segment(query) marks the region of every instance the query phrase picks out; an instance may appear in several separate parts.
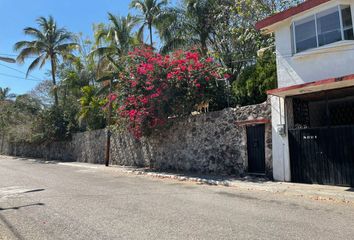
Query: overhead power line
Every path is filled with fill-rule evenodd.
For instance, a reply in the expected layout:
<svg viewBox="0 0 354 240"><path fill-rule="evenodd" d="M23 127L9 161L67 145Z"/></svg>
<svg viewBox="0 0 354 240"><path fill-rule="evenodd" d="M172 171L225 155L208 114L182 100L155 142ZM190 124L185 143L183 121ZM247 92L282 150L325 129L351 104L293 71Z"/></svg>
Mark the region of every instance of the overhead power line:
<svg viewBox="0 0 354 240"><path fill-rule="evenodd" d="M12 57L17 57L19 56L15 54L5 53L0 53L1 56ZM28 57L25 58L36 58L38 57L30 56Z"/></svg>
<svg viewBox="0 0 354 240"><path fill-rule="evenodd" d="M12 67L8 66L4 64L0 63L0 66L2 66L15 71L21 73L26 74L26 73L22 71ZM37 77L32 75L32 74L27 75L30 76L35 79L40 80L41 80L41 79Z"/></svg>
<svg viewBox="0 0 354 240"><path fill-rule="evenodd" d="M1 76L5 76L6 77L18 79L30 81L42 82L44 80L40 80L31 78L26 78L18 76L8 74L4 73L0 73Z"/></svg>

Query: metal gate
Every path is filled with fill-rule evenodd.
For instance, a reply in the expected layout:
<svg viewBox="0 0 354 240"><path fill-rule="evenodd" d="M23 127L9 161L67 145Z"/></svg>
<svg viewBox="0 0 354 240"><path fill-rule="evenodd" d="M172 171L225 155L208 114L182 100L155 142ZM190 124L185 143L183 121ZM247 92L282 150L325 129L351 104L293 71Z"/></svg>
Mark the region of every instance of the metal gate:
<svg viewBox="0 0 354 240"><path fill-rule="evenodd" d="M313 183L331 185L354 186L354 125L349 126L342 126L318 128L301 129L289 130L289 138L292 181L302 183Z"/></svg>
<svg viewBox="0 0 354 240"><path fill-rule="evenodd" d="M262 124L261 125L249 126L247 128L247 139L248 159L248 171L251 173L264 174L265 172L265 126L266 125Z"/></svg>

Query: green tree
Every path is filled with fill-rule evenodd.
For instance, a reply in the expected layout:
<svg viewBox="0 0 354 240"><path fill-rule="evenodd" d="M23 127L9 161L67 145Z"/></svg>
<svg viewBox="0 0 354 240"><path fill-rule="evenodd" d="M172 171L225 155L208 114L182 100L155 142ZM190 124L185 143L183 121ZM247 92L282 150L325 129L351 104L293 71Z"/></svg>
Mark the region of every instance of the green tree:
<svg viewBox="0 0 354 240"><path fill-rule="evenodd" d="M129 15L125 17L116 16L108 12L109 25L100 24L96 27L95 32L95 38L97 47L93 53L100 56L119 56L126 55L131 48L141 43L138 38L133 36L133 28L138 24L139 20L136 18Z"/></svg>
<svg viewBox="0 0 354 240"><path fill-rule="evenodd" d="M175 49L195 46L199 48L201 53L206 56L208 52L208 47L210 44L210 37L214 30L215 23L214 21L216 12L214 11L217 7L217 1L213 0L184 0L182 6L173 10L171 14L169 14L175 18L169 17L170 24L161 30L161 35L164 45L161 51L165 53Z"/></svg>
<svg viewBox="0 0 354 240"><path fill-rule="evenodd" d="M6 136L8 132L8 128L11 122L11 116L13 111L13 107L14 103L12 99L15 97L15 94L11 94L9 88L1 88L0 86L0 132L1 138L0 153L2 153L4 145L5 137Z"/></svg>
<svg viewBox="0 0 354 240"><path fill-rule="evenodd" d="M271 51L266 51L263 57L258 58L256 63L246 67L245 68L240 75L239 79L233 83L232 87L232 91L234 99L237 105L242 105L257 104L263 102L267 99L266 91L272 89L276 88L277 84L277 78L276 65L275 54Z"/></svg>
<svg viewBox="0 0 354 240"><path fill-rule="evenodd" d="M27 27L24 30L25 35L32 37L33 41L21 41L16 43L14 47L15 51L20 51L17 60L20 63L24 63L25 59L32 56L38 56L30 65L27 71L27 77L31 71L37 67L42 68L49 60L51 67L51 73L53 84L53 91L56 107L59 103L56 79L56 72L58 63L60 57L64 59L72 55L71 52L77 45L74 41L72 43L73 35L64 28L58 28L56 23L52 16L47 17L49 18L42 17L38 18L37 21L39 28Z"/></svg>
<svg viewBox="0 0 354 240"><path fill-rule="evenodd" d="M16 95L12 93L9 92L11 91L10 88L1 88L0 86L0 102L1 102L12 99L12 98L16 97Z"/></svg>
<svg viewBox="0 0 354 240"><path fill-rule="evenodd" d="M142 36L145 29L145 27L147 27L149 32L150 42L150 46L153 47L153 27L155 27L159 25L163 15L165 12L164 8L165 8L169 1L165 0L132 0L130 7L136 9L141 12L139 13L142 15L137 16L141 25L141 26L138 32Z"/></svg>
<svg viewBox="0 0 354 240"><path fill-rule="evenodd" d="M96 94L97 90L95 87L91 86L86 86L82 88L82 96L80 99L81 108L79 114L79 120L81 125L85 125L89 130L99 129L104 128L106 124L105 125L106 122L104 114L103 109L104 106L107 101L104 99L100 99Z"/></svg>

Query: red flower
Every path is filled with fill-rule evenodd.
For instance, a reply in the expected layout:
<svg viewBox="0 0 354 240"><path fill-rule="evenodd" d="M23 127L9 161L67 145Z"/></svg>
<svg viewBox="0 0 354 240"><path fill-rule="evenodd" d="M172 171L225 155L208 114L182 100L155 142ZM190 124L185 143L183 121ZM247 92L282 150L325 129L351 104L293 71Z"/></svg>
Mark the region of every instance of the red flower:
<svg viewBox="0 0 354 240"><path fill-rule="evenodd" d="M147 70L145 68L141 67L139 67L137 71L139 73L137 74L146 75L147 74Z"/></svg>
<svg viewBox="0 0 354 240"><path fill-rule="evenodd" d="M172 79L174 76L171 72L167 74L167 79Z"/></svg>
<svg viewBox="0 0 354 240"><path fill-rule="evenodd" d="M225 79L229 79L231 76L231 75L226 73L225 75L224 73L224 77Z"/></svg>
<svg viewBox="0 0 354 240"><path fill-rule="evenodd" d="M140 98L142 99L140 100L143 104L147 104L148 102L148 98L146 97L142 97L144 98Z"/></svg>
<svg viewBox="0 0 354 240"><path fill-rule="evenodd" d="M180 70L184 72L185 71L187 70L187 67L183 65L181 65L180 68Z"/></svg>
<svg viewBox="0 0 354 240"><path fill-rule="evenodd" d="M162 56L156 53L150 48L140 47L129 53L128 60L129 66L121 77L124 81L128 83L123 90L127 95L123 101L123 106L119 108L121 116L128 119L128 129L136 138L140 138L146 128L155 128L164 125L170 116L178 115L183 108L184 101L189 101L188 99L205 95L209 84L214 84L214 79L221 78L217 72L212 70L215 66L211 66L214 59L210 58L201 61L198 52L194 50L187 52L180 50L175 52L170 55Z"/></svg>
<svg viewBox="0 0 354 240"><path fill-rule="evenodd" d="M115 101L117 99L117 95L113 93L109 95L108 96L108 100L111 102Z"/></svg>
<svg viewBox="0 0 354 240"><path fill-rule="evenodd" d="M146 87L144 88L148 91L150 91L154 89L154 88L153 84L152 86Z"/></svg>
<svg viewBox="0 0 354 240"><path fill-rule="evenodd" d="M136 116L138 111L134 109L135 110L130 110L128 114L129 114L130 120L134 120L135 116Z"/></svg>
<svg viewBox="0 0 354 240"><path fill-rule="evenodd" d="M206 59L207 64L208 63L212 63L213 61L213 59L209 57Z"/></svg>
<svg viewBox="0 0 354 240"><path fill-rule="evenodd" d="M198 62L199 57L198 53L187 52L186 55L186 59L189 60L194 60L194 62Z"/></svg>
<svg viewBox="0 0 354 240"><path fill-rule="evenodd" d="M132 89L133 88L137 86L138 83L136 81L132 81L131 84Z"/></svg>

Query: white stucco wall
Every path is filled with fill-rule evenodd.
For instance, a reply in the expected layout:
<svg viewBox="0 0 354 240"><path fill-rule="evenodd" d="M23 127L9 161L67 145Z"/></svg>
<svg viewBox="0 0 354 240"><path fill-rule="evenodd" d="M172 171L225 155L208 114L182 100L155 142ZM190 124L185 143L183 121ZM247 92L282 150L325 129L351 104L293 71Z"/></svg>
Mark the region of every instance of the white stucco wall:
<svg viewBox="0 0 354 240"><path fill-rule="evenodd" d="M273 156L273 179L280 181L291 181L290 166L290 160L288 138L288 134L281 136L278 131L278 125L286 123L285 102L283 98L273 96L271 97L272 115L272 134Z"/></svg>
<svg viewBox="0 0 354 240"><path fill-rule="evenodd" d="M294 55L292 54L291 43L292 42L290 28L292 22L341 4L351 4L352 18L354 15L354 0L347 0L345 1L332 1L310 10L304 13L300 14L277 25L275 31L276 46L278 73L278 86L283 87L321 80L329 78L345 76L346 75L354 74L354 41L344 41L335 43L318 48L305 51Z"/></svg>
<svg viewBox="0 0 354 240"><path fill-rule="evenodd" d="M354 74L354 41L344 41L335 43L315 49L309 50L293 55L292 50L290 27L292 22L313 14L341 4L351 4L352 18L354 18L354 0L337 0L326 3L278 24L274 28L276 43L277 64L278 84L279 88L331 78ZM278 124L286 124L286 129L288 129L289 119L293 117L288 114L290 106L289 98L287 100L273 96L271 96L272 110L272 116L273 160L273 176L275 180L284 181L290 181L291 178L288 133L284 136L280 136L277 129Z"/></svg>

